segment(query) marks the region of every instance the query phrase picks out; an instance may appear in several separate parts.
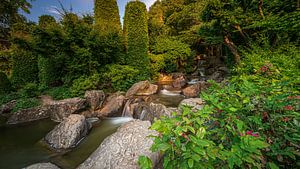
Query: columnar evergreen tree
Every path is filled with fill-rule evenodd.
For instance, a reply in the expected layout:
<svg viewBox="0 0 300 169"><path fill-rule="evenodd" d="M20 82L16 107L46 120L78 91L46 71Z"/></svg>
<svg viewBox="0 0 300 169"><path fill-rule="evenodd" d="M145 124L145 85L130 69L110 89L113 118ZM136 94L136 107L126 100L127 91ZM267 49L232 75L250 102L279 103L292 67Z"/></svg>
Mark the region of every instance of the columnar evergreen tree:
<svg viewBox="0 0 300 169"><path fill-rule="evenodd" d="M120 33L121 29L121 26L119 12L117 2L116 0L95 0L95 11L94 9L95 15L95 21L96 27L100 32L101 34L114 33Z"/></svg>
<svg viewBox="0 0 300 169"><path fill-rule="evenodd" d="M145 75L148 70L149 65L148 50L148 46L149 40L148 36L147 11L146 6L144 3L137 1L132 1L128 3L127 2L125 14L126 15L125 20L125 36L126 40L128 43L128 54L126 62L130 65L140 69L141 73Z"/></svg>

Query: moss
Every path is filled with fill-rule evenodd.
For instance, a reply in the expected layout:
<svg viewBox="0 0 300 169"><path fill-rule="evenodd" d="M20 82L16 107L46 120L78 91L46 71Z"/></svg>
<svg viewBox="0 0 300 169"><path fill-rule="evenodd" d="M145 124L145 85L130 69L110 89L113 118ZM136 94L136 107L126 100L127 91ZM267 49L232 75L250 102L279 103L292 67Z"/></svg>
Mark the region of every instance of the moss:
<svg viewBox="0 0 300 169"><path fill-rule="evenodd" d="M115 32L119 33L121 32L121 28L120 17L117 2L116 0L95 0L95 11L94 9L95 14L95 18L96 30L97 28L100 32L102 34L117 33Z"/></svg>
<svg viewBox="0 0 300 169"><path fill-rule="evenodd" d="M132 1L128 3L127 3L126 7L124 24L125 26L125 31L124 29L125 37L125 42L128 43L128 47L127 45L128 51L126 61L128 65L132 66L140 70L140 71L144 75L148 74L149 70L150 60L149 62L148 51L148 42L149 40L148 35L147 12L146 6L144 3L137 1Z"/></svg>

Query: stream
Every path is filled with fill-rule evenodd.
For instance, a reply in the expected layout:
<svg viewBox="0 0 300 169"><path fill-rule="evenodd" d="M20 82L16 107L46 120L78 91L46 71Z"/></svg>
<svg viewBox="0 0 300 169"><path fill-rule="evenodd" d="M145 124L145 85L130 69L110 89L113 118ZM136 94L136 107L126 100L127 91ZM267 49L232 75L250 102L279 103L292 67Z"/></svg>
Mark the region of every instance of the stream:
<svg viewBox="0 0 300 169"><path fill-rule="evenodd" d="M51 150L44 145L41 141L43 137L58 124L49 119L18 125L14 125L10 126L6 125L0 125L0 169L19 169L35 163L46 162L51 162L63 169L71 169L75 168L85 160L94 150L98 148L102 141L108 136L115 132L119 126L133 119L129 117L118 117L114 118L108 118L95 123L89 134L81 141L77 147L67 151L58 153ZM170 91L162 88L157 94L153 95L153 102L163 104L168 107L177 107L180 102L184 97L177 91Z"/></svg>

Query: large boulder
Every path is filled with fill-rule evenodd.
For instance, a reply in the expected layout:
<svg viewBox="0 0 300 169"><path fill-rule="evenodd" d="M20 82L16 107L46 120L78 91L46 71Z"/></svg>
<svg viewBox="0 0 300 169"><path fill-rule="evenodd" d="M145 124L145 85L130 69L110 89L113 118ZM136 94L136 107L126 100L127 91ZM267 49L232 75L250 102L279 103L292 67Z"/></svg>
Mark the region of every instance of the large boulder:
<svg viewBox="0 0 300 169"><path fill-rule="evenodd" d="M102 105L105 99L105 93L101 90L93 90L91 91L87 91L85 92L85 96L84 96L92 110L93 111L98 109L101 108Z"/></svg>
<svg viewBox="0 0 300 169"><path fill-rule="evenodd" d="M127 98L135 95L151 95L157 93L158 89L158 86L150 83L149 81L143 81L136 83L127 91L126 96Z"/></svg>
<svg viewBox="0 0 300 169"><path fill-rule="evenodd" d="M190 98L197 97L199 96L200 92L206 90L211 84L207 82L201 81L199 82L197 82L197 83L187 87L184 90L183 88L183 93L185 96Z"/></svg>
<svg viewBox="0 0 300 169"><path fill-rule="evenodd" d="M183 94L188 97L198 97L200 92L200 87L199 83L195 84L194 84L185 88L184 90L183 88Z"/></svg>
<svg viewBox="0 0 300 169"><path fill-rule="evenodd" d="M55 165L51 163L36 163L38 164L34 164L24 168L25 169L61 169Z"/></svg>
<svg viewBox="0 0 300 169"><path fill-rule="evenodd" d="M171 117L171 112L164 105L160 104L152 103L148 104L144 103L143 105L141 102L141 105L140 103L134 113L134 118L146 121L154 122L154 119L159 119L163 116Z"/></svg>
<svg viewBox="0 0 300 169"><path fill-rule="evenodd" d="M51 113L50 114L52 120L55 121L60 122L70 115L75 113L79 113L86 109L87 107L87 103L85 99L77 98L70 98L72 99L68 99L56 101L51 102L50 104L45 107L47 107L49 108Z"/></svg>
<svg viewBox="0 0 300 169"><path fill-rule="evenodd" d="M48 133L44 139L45 143L47 143L51 148L58 149L66 149L70 148L75 147L80 140L85 136L86 136L91 126L86 120L84 116L76 114L72 114L62 122L58 125L51 131Z"/></svg>
<svg viewBox="0 0 300 169"><path fill-rule="evenodd" d="M185 75L180 75L182 76L179 76L174 80L172 84L174 88L179 88L179 89L183 87L187 84L187 81L185 77L183 76Z"/></svg>
<svg viewBox="0 0 300 169"><path fill-rule="evenodd" d="M186 99L182 100L180 104L179 103L179 107L181 110L183 106L190 107L193 112L195 112L201 110L204 106L205 102L200 98L188 98L190 99Z"/></svg>
<svg viewBox="0 0 300 169"><path fill-rule="evenodd" d="M115 93L108 97L102 109L101 110L97 112L97 116L101 118L106 117L116 117L121 115L122 113L123 108L125 100L125 98L122 94L118 93Z"/></svg>
<svg viewBox="0 0 300 169"><path fill-rule="evenodd" d="M9 118L7 122L7 124L16 124L28 122L39 120L47 118L49 118L51 112L49 108L42 106L38 106L40 107L36 107L27 109L20 110L12 114Z"/></svg>
<svg viewBox="0 0 300 169"><path fill-rule="evenodd" d="M154 164L153 166L158 163L160 156L158 152L152 152L150 149L153 143L153 138L147 136L154 135L158 135L157 131L149 130L151 123L148 121L133 120L122 125L117 131L117 132L106 138L103 142L91 156L83 163L77 169L139 169L138 163L138 158L142 155L147 156L151 159Z"/></svg>
<svg viewBox="0 0 300 169"><path fill-rule="evenodd" d="M12 111L16 104L16 100L13 100L5 104L0 107L0 114L9 113Z"/></svg>

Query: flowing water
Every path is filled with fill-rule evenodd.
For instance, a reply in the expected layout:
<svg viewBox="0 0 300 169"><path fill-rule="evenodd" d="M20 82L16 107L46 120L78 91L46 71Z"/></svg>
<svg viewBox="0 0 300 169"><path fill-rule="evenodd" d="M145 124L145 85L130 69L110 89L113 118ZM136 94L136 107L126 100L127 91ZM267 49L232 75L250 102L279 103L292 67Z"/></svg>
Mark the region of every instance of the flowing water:
<svg viewBox="0 0 300 169"><path fill-rule="evenodd" d="M95 123L92 129L85 139L83 139L76 148L63 152L57 153L47 148L41 141L44 136L55 127L56 123L48 119L20 125L15 125L11 126L3 125L4 119L2 119L0 115L0 169L19 169L35 163L44 162L51 162L64 169L71 169L75 168L85 160L98 147L105 138L115 132L120 125L133 119L132 118L126 117L109 118ZM168 107L177 107L178 105L184 98L180 90L174 90L167 84L160 87L160 91L156 94L152 96L153 102L163 104ZM125 108L129 106L125 106L123 113L125 112ZM141 114L145 116L145 113Z"/></svg>
<svg viewBox="0 0 300 169"><path fill-rule="evenodd" d="M4 126L0 127L0 169L19 169L34 163L43 162L51 162L59 166L64 169L70 169L75 168L87 158L101 143L105 138L115 132L120 125L131 120L131 118L119 117L115 118L106 119L94 125L91 131L88 135L77 147L70 151L66 153L56 153L46 148L40 141L47 133L53 129L56 124L50 120L43 120L32 123L22 125L12 126Z"/></svg>

